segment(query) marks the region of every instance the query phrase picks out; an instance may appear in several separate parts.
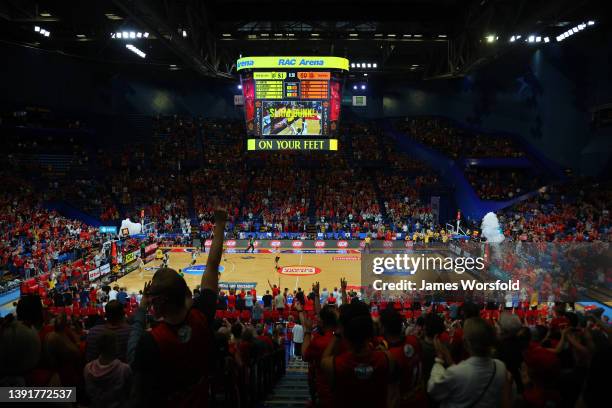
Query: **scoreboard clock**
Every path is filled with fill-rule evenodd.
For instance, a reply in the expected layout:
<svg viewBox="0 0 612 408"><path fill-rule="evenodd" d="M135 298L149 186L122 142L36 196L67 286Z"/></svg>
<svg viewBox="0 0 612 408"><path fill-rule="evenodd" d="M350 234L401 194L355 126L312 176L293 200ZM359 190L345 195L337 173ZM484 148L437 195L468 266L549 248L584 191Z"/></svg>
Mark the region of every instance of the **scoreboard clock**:
<svg viewBox="0 0 612 408"><path fill-rule="evenodd" d="M344 75L348 70L349 64L347 59L336 57L246 57L238 60L237 65L240 76L243 94L247 134L250 138L247 144L248 150L337 150L337 140L333 138L337 131L340 118L341 94Z"/></svg>

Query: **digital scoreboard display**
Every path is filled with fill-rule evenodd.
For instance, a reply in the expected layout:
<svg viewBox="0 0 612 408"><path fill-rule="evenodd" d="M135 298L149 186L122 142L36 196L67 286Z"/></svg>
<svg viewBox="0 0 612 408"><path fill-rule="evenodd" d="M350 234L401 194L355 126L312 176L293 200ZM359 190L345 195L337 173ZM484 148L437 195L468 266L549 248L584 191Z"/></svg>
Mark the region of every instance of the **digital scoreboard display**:
<svg viewBox="0 0 612 408"><path fill-rule="evenodd" d="M341 91L344 72L348 70L348 60L336 57L250 57L240 59L237 64L240 74L243 93L246 125L249 140L247 145L249 150L280 150L284 149L319 150L337 150L337 141L332 137L336 134L340 117Z"/></svg>

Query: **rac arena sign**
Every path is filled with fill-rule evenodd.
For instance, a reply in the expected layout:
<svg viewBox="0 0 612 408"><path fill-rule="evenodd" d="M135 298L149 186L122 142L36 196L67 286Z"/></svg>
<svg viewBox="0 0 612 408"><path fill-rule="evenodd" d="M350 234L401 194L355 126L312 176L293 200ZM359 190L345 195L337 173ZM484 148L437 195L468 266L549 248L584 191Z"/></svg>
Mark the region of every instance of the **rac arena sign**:
<svg viewBox="0 0 612 408"><path fill-rule="evenodd" d="M290 69L297 68L333 69L349 71L349 61L345 58L329 56L325 57L321 56L273 56L271 57L246 57L238 59L236 65L238 71L245 69L259 69L282 68Z"/></svg>

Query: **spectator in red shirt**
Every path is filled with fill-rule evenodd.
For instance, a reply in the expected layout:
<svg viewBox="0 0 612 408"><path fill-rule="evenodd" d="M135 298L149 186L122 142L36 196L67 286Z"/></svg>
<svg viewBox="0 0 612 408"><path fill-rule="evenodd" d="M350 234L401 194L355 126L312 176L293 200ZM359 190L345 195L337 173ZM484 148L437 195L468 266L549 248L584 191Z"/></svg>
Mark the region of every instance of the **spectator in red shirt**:
<svg viewBox="0 0 612 408"><path fill-rule="evenodd" d="M227 215L225 211L216 211L215 216L215 227L214 236L206 267L207 273L202 275L201 286L201 294L195 301L191 300L190 292L184 279L171 269L163 268L156 272L150 284L145 285L144 296L134 322L129 342L128 357L135 375L135 405L158 406L208 406L208 379L212 365L211 354L214 342L211 326L214 316L218 285L218 269L222 254L223 234ZM145 331L144 319L145 311L150 303L156 316L164 319L149 332Z"/></svg>

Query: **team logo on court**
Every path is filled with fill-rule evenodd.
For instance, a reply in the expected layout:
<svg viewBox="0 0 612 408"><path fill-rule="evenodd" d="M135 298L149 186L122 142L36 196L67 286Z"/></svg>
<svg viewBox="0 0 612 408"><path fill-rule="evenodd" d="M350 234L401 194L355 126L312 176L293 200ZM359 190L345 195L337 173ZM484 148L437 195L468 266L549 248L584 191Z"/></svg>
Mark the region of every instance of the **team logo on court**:
<svg viewBox="0 0 612 408"><path fill-rule="evenodd" d="M320 268L312 266L305 266L302 265L298 266L285 266L280 268L279 271L280 274L292 276L306 276L318 274L322 271Z"/></svg>
<svg viewBox="0 0 612 408"><path fill-rule="evenodd" d="M189 274L202 275L206 270L206 265L195 265L182 269L183 274ZM224 266L220 265L218 268L219 272L222 273L224 272Z"/></svg>

